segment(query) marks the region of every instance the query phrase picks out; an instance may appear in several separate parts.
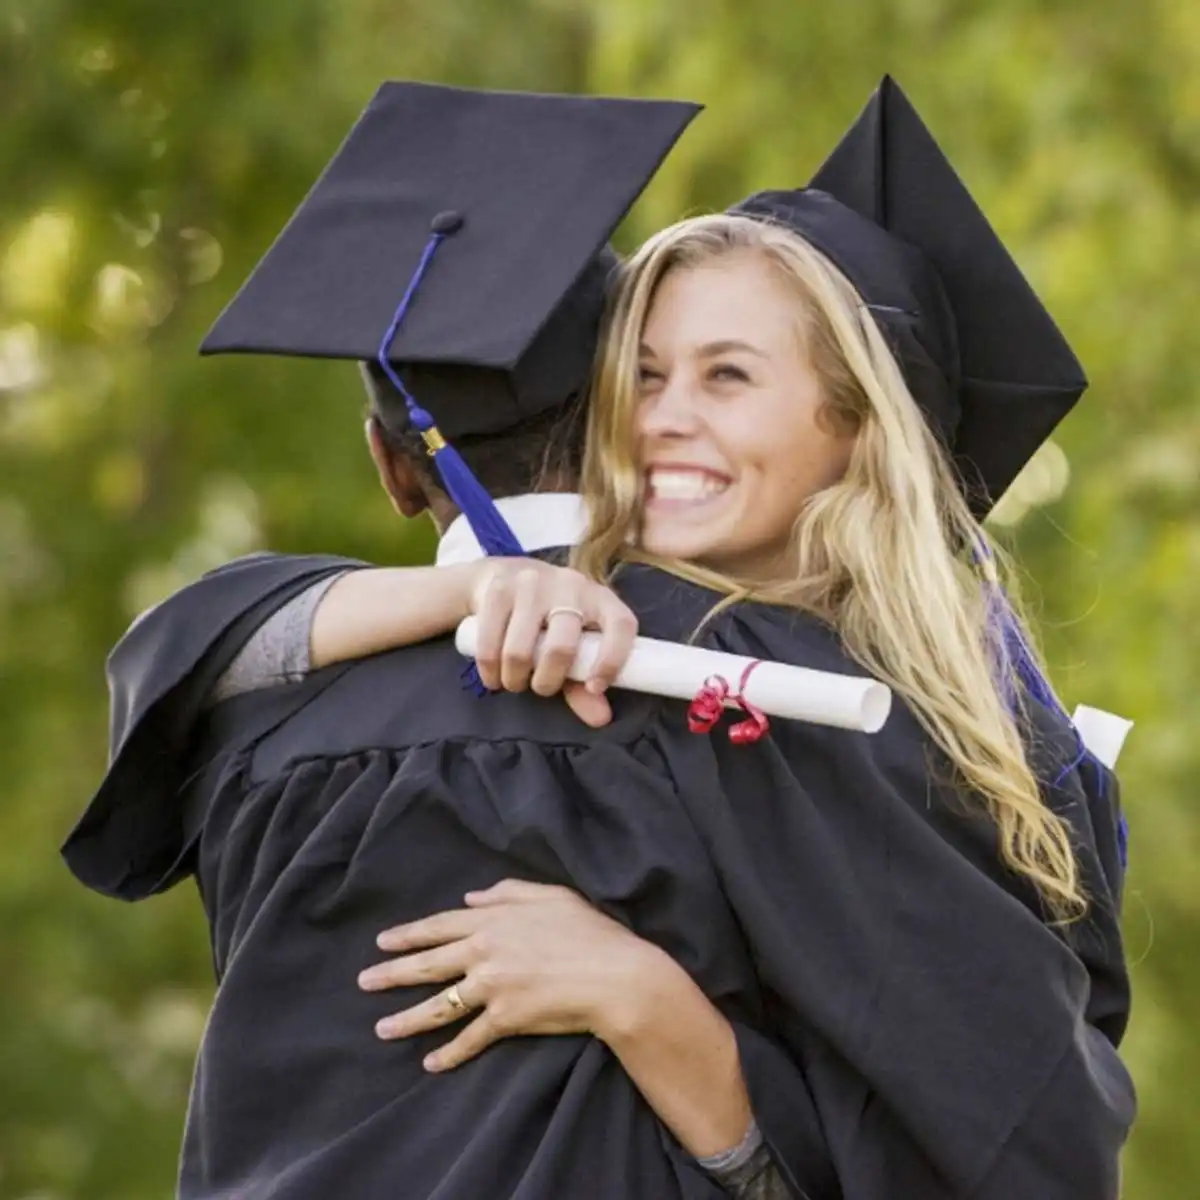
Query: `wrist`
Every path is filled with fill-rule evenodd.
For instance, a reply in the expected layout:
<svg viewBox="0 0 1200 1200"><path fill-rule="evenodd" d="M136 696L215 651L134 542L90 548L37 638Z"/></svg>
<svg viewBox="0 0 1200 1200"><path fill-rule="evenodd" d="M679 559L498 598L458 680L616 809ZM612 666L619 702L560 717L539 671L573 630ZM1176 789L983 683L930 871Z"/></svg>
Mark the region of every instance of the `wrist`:
<svg viewBox="0 0 1200 1200"><path fill-rule="evenodd" d="M667 953L651 943L632 938L630 951L610 976L613 986L593 1015L591 1023L592 1033L617 1053L621 1047L655 1036L663 1021L672 1021L675 1013L699 992L696 984Z"/></svg>
<svg viewBox="0 0 1200 1200"><path fill-rule="evenodd" d="M482 596L492 576L494 565L492 560L485 558L480 560L438 568L454 581L454 603L453 607L455 627L468 617L476 614L480 607Z"/></svg>

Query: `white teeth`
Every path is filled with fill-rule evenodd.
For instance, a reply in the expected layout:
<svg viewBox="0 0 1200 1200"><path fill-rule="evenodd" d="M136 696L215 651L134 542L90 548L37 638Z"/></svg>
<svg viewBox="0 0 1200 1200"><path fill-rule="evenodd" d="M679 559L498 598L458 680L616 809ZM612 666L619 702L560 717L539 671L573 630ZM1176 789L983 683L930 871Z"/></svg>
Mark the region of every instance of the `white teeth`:
<svg viewBox="0 0 1200 1200"><path fill-rule="evenodd" d="M659 469L650 472L648 481L651 494L656 497L675 500L701 500L725 490L727 484L713 476L697 471L675 471Z"/></svg>

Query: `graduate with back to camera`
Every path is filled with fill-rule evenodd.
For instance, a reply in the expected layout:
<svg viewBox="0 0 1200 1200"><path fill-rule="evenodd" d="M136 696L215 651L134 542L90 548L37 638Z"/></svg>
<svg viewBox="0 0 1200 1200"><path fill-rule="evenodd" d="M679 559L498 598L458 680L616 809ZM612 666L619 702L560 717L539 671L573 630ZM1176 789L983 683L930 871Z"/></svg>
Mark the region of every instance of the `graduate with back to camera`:
<svg viewBox="0 0 1200 1200"><path fill-rule="evenodd" d="M192 1123L228 1121L331 1071L315 1111L294 1100L295 1129L259 1146L258 1168L291 1141L309 1167L394 1117L413 1135L387 1148L417 1195L450 1195L458 1163L501 1172L488 1194L536 1195L550 1165L611 1195L660 1195L713 1185L662 1128L689 1139L649 1092L671 1073L615 1063L591 1005L550 1006L515 1023L517 969L486 931L587 912L596 941L630 963L648 942L685 971L719 1016L713 1046L734 1042L750 1127L784 1195L1115 1197L1120 1149L1133 1116L1132 1087L1116 1055L1129 1000L1117 924L1121 871L1113 780L1087 756L1038 675L986 565L982 582L959 569L963 557L989 563L977 521L1084 389L1078 364L899 90L887 82L808 189L755 196L727 216L686 221L651 240L623 273L593 403L584 491L593 519L575 560L590 570L636 554L671 568L624 567L616 583L649 635L686 639L724 594L747 587L770 603L737 603L707 622L700 641L753 656L884 678L902 702L873 737L778 721L752 746L688 731L686 705L613 692L613 722L594 729L528 694L477 699L458 688L450 644L431 642L220 703L193 728L209 690L271 613L347 563L262 559L217 574L153 612L117 651L118 751L110 777L66 849L75 870L95 887L134 898L195 872L214 928L222 984L202 1056ZM455 621L455 588L476 594L489 575L354 570L332 585L316 613L313 666L346 652L339 613L363 612L353 653L429 633L431 597ZM262 299L299 287L304 209L216 329L217 348L312 352L332 322L262 331ZM421 1076L423 1056L466 1014L458 1058L496 1033L559 1035L501 1041L453 1070ZM420 343L404 340L456 248L450 238L437 248L385 359L401 366ZM208 769L179 799L181 769L161 760L158 795L130 778L172 742ZM548 617L549 583L493 624L520 652L532 614ZM399 921L386 946L404 952L350 992L379 929ZM401 1008L387 1050L371 1052L354 1024ZM186 653L162 653L190 610L203 616ZM571 890L501 891L460 899L505 877ZM305 207L329 220L339 189L318 187ZM411 626L414 588L426 597L425 628ZM369 358L351 338L339 353ZM560 978L546 954L541 980Z"/></svg>
<svg viewBox="0 0 1200 1200"><path fill-rule="evenodd" d="M417 705L440 744L459 734L489 734L506 708L512 729L554 733L540 705L486 704L460 684L461 661L450 646L421 647L393 656L398 688L354 673L359 699L348 699L333 671L298 688L239 696L262 663L254 647L282 648L324 587L350 565L344 559L255 557L216 573L141 618L113 655L114 757L109 775L66 850L73 869L99 890L134 899L194 874L209 917L219 989L200 1052L181 1166L180 1195L296 1196L563 1196L585 1179L596 1195L746 1197L765 1173L757 1135L743 1148L751 1118L733 1027L679 964L582 901L550 906L556 943L584 951L582 980L560 968L554 982L577 985L593 1037L507 1043L470 1071L434 1076L422 1061L442 1037L388 1046L373 1029L394 1003L356 987L382 925L407 912L420 916L517 871L530 880L555 874L466 825L428 796L409 794L394 830L383 805L352 784L374 827L356 853L346 840L346 805L312 775L331 734L382 754L418 730L406 714ZM386 85L273 251L205 346L244 340L246 306L256 314L250 340L271 335L316 353L347 343L362 360L403 330L420 346L409 384L437 414L441 428L417 433L401 395L380 388L371 441L390 477L416 449L406 507L429 480L426 447L449 432L487 483L514 492L576 487L583 444L578 395L587 379L613 255L603 242L696 110L690 105L482 93L414 85ZM747 1026L740 1035L778 1123L788 1129L803 1075L785 1052ZM530 541L568 544L582 533L577 495L525 494L513 521ZM283 778L261 758L275 726L308 764L282 794L252 800L241 787L260 771ZM634 904L662 924L684 898L658 887ZM362 322L373 267L383 320ZM586 588L622 620L628 610L598 584ZM553 702L557 723L575 739L577 721ZM364 701L386 724L371 730L359 711ZM486 805L487 790L467 780L461 790ZM450 504L437 492L432 509L446 520ZM507 906L539 919L544 905ZM393 366L375 363L371 375L385 381ZM450 772L475 771L466 752ZM640 840L635 822L620 840Z"/></svg>

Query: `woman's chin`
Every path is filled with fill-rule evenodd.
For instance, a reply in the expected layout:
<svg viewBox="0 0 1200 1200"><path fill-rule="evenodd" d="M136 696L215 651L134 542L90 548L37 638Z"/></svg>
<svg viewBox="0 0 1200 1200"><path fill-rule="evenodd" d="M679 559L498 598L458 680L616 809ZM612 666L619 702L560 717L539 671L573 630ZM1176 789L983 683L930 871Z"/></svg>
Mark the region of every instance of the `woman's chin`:
<svg viewBox="0 0 1200 1200"><path fill-rule="evenodd" d="M739 561L749 549L746 545L753 522L748 520L743 510L729 503L727 497L720 497L706 505L682 506L648 505L643 516L640 544L644 550L659 557L679 560L722 570L714 564Z"/></svg>
<svg viewBox="0 0 1200 1200"><path fill-rule="evenodd" d="M718 538L698 530L658 528L644 528L639 544L642 550L659 558L685 562L737 580L766 579L785 577L795 572L795 567L786 539L782 546L745 545L742 540L727 536Z"/></svg>
<svg viewBox="0 0 1200 1200"><path fill-rule="evenodd" d="M685 561L701 561L715 548L713 539L693 530L644 529L641 540L641 546L644 551L657 557Z"/></svg>
<svg viewBox="0 0 1200 1200"><path fill-rule="evenodd" d="M706 526L699 523L664 521L651 521L643 526L641 541L642 548L655 556L688 562L702 564L723 558L728 548L728 530L715 530L711 523Z"/></svg>

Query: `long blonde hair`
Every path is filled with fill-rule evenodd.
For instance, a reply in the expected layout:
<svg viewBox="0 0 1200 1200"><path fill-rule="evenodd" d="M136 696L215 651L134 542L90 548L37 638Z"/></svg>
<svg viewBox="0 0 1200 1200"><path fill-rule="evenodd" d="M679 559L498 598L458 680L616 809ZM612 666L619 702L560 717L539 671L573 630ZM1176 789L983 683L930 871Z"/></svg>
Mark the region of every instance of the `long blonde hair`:
<svg viewBox="0 0 1200 1200"><path fill-rule="evenodd" d="M735 599L749 598L806 610L836 628L850 657L904 698L933 741L949 758L959 783L981 800L998 826L1003 861L1033 884L1055 920L1077 917L1087 910L1067 827L1044 803L1013 714L1003 695L1010 681L1001 678L978 574L961 560L961 547L987 548L986 536L970 511L953 468L917 406L884 337L853 286L827 258L790 230L747 217L716 215L686 220L652 237L624 267L613 297L591 401L582 487L592 512L587 535L573 556L574 566L595 578L607 579L620 560L650 561ZM656 291L668 271L696 266L731 253L760 254L796 296L804 345L823 388L827 418L855 436L845 478L808 499L792 532L798 572L785 580L734 578L694 564L661 561L635 548L642 497L634 425L638 397L639 342ZM993 549L982 569L994 573L1002 560Z"/></svg>

